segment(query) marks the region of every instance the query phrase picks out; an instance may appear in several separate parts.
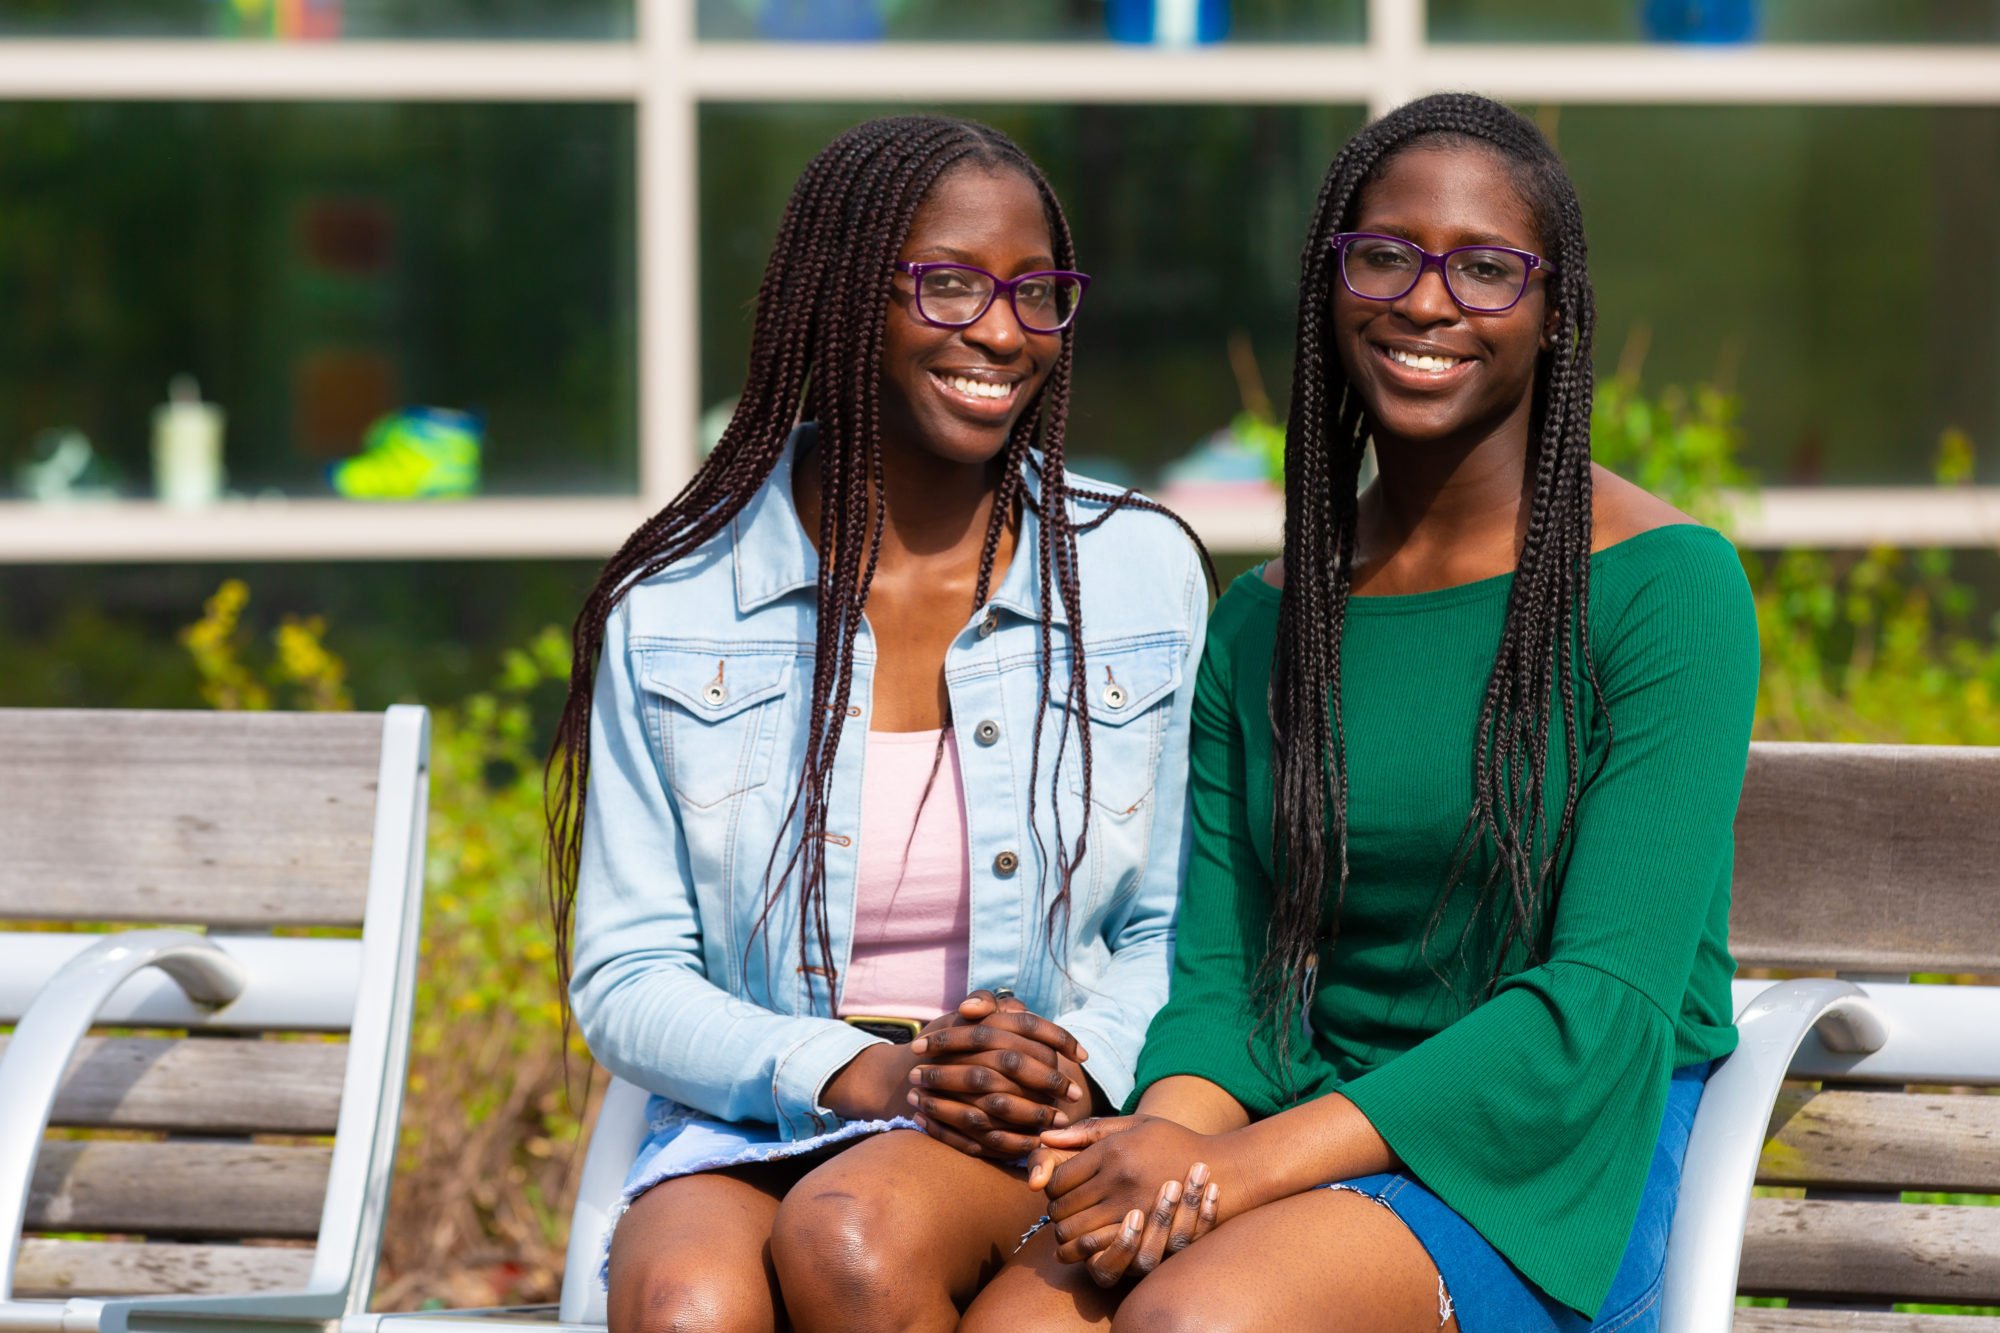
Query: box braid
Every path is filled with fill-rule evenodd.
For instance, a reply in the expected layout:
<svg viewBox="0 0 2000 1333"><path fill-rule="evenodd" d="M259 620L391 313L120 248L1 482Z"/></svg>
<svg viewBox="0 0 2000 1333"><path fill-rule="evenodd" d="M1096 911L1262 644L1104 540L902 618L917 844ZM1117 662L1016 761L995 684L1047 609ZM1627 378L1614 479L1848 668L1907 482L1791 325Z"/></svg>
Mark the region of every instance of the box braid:
<svg viewBox="0 0 2000 1333"><path fill-rule="evenodd" d="M1581 787L1579 669L1597 716L1605 713L1588 635L1592 500L1589 435L1594 309L1579 202L1560 160L1531 122L1496 102L1466 94L1441 94L1410 103L1365 127L1336 156L1322 185L1304 251L1294 381L1287 432L1285 568L1269 700L1274 737L1274 843L1279 859L1274 907L1257 987L1262 1016L1252 1040L1269 1039L1289 1080L1291 1035L1335 941L1347 886L1348 776L1344 747L1340 658L1354 560L1358 473L1371 430L1366 411L1329 346L1327 321L1338 271L1329 238L1352 223L1364 191L1398 153L1419 144L1461 143L1497 153L1508 162L1557 272L1557 326L1536 371L1529 460L1533 475L1528 522L1476 728L1470 810L1425 934L1425 952L1482 848L1492 852L1459 943L1461 958L1477 921L1497 917L1497 939L1477 996L1490 994L1512 949L1538 953L1541 926L1557 895ZM1567 763L1559 817L1551 830L1544 795L1551 730L1559 725Z"/></svg>
<svg viewBox="0 0 2000 1333"><path fill-rule="evenodd" d="M946 172L964 164L1017 171L1035 185L1043 203L1059 268L1074 268L1074 248L1060 205L1042 173L1010 139L988 126L945 116L913 115L872 119L841 134L807 165L788 200L758 294L745 388L721 441L679 495L633 533L601 572L575 623L570 683L548 763L545 792L546 872L559 976L566 994L588 775L591 708L606 620L625 593L721 534L771 476L798 420L816 421L820 496L816 637L805 763L766 868L767 895L757 926L762 929L796 873L802 972L836 990L825 890L826 798L854 679L854 644L881 549L885 496L880 440L879 364L896 260L919 206ZM987 601L1003 530L1032 499L1024 485L1034 446L1044 454L1038 572L1044 608L1057 588L1072 620L1067 697L1079 722L1088 723L1076 538L1070 499L1157 509L1149 500L1075 493L1064 478L1063 453L1072 350L1067 330L1057 363L1002 451L994 512L983 542L973 608ZM1058 885L1048 925L1067 912L1070 879L1083 858L1085 829L1078 829L1071 852L1057 857ZM1042 714L1050 701L1052 642L1047 613L1041 624ZM1086 829L1088 816L1089 728L1077 728L1084 761ZM795 820L801 836L780 867L778 855ZM1038 714L1034 755L1039 765L1041 728Z"/></svg>

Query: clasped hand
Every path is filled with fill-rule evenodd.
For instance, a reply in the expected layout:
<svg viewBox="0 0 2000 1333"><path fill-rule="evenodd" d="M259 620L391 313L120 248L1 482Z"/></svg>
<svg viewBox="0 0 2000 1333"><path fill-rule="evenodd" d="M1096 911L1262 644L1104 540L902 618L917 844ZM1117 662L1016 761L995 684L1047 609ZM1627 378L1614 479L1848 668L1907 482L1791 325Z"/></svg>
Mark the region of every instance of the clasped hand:
<svg viewBox="0 0 2000 1333"><path fill-rule="evenodd" d="M1219 1155L1219 1140L1154 1115L1083 1120L1074 1126L1046 1131L1030 1161L1029 1186L1047 1192L1061 1262L1083 1262L1098 1285L1110 1287L1129 1276L1140 1277L1212 1229L1218 1222L1220 1187L1212 1178L1208 1161Z"/></svg>
<svg viewBox="0 0 2000 1333"><path fill-rule="evenodd" d="M989 990L971 993L954 1012L928 1024L908 1049L917 1062L909 1071L907 1099L920 1126L934 1139L970 1155L1006 1160L1021 1158L1040 1146L1040 1131L1070 1126L1075 1111L1088 1111L1090 1093L1081 1067L1088 1055L1065 1029L1032 1013L1016 998L997 999Z"/></svg>

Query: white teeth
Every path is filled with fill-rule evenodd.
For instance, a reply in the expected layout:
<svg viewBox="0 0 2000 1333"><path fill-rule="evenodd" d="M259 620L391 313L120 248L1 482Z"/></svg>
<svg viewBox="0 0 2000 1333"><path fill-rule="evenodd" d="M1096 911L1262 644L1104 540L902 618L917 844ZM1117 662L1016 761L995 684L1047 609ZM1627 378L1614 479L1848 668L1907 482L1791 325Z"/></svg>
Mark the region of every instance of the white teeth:
<svg viewBox="0 0 2000 1333"><path fill-rule="evenodd" d="M1412 354L1395 349L1387 349L1388 357L1400 365L1427 372L1441 372L1452 368L1459 364L1462 358L1442 356Z"/></svg>
<svg viewBox="0 0 2000 1333"><path fill-rule="evenodd" d="M939 379L959 393L970 397L997 400L1010 397L1014 390L1014 384L982 381L959 376L947 376L939 375Z"/></svg>

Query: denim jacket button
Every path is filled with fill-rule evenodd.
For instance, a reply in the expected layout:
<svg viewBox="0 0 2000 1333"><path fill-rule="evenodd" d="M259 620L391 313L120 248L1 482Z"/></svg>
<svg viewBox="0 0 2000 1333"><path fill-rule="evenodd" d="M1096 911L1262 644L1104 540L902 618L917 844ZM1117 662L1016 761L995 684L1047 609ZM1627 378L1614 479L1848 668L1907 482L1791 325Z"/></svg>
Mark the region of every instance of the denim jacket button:
<svg viewBox="0 0 2000 1333"><path fill-rule="evenodd" d="M703 689L703 699L710 706L719 706L727 699L727 690L718 683L711 683Z"/></svg>
<svg viewBox="0 0 2000 1333"><path fill-rule="evenodd" d="M1013 851L1003 851L995 857L993 864L994 871L1001 876L1011 876L1018 869L1019 859Z"/></svg>
<svg viewBox="0 0 2000 1333"><path fill-rule="evenodd" d="M1000 735L999 725L995 721L988 719L978 723L974 731L975 740L982 746L991 746L997 741Z"/></svg>
<svg viewBox="0 0 2000 1333"><path fill-rule="evenodd" d="M988 637L997 629L997 614L989 611L987 615L983 618L978 627L978 635L982 638Z"/></svg>
<svg viewBox="0 0 2000 1333"><path fill-rule="evenodd" d="M1103 699L1106 706L1114 710L1123 708L1127 701L1127 695L1123 687L1115 684L1106 687L1103 693Z"/></svg>

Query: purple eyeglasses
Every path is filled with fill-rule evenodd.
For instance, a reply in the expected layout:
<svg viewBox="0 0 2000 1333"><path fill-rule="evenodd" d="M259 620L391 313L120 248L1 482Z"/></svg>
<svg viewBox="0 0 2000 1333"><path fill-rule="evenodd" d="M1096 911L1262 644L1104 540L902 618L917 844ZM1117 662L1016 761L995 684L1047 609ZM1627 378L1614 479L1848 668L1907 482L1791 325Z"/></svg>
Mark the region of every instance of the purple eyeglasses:
<svg viewBox="0 0 2000 1333"><path fill-rule="evenodd" d="M1433 254L1402 238L1374 233L1351 232L1334 234L1331 243L1338 257L1343 284L1354 296L1373 301L1397 301L1415 288L1426 268L1436 267L1452 299L1465 311L1493 315L1512 309L1524 295L1532 272L1539 270L1553 277L1557 270L1543 258L1530 252L1499 246L1464 246Z"/></svg>
<svg viewBox="0 0 2000 1333"><path fill-rule="evenodd" d="M937 327L960 328L972 325L983 317L997 296L1006 295L1021 326L1029 332L1044 334L1059 332L1073 321L1080 301L1091 280L1087 274L1069 271L1035 271L1007 280L975 266L960 263L897 261L894 267L916 279L916 315L925 322Z"/></svg>

